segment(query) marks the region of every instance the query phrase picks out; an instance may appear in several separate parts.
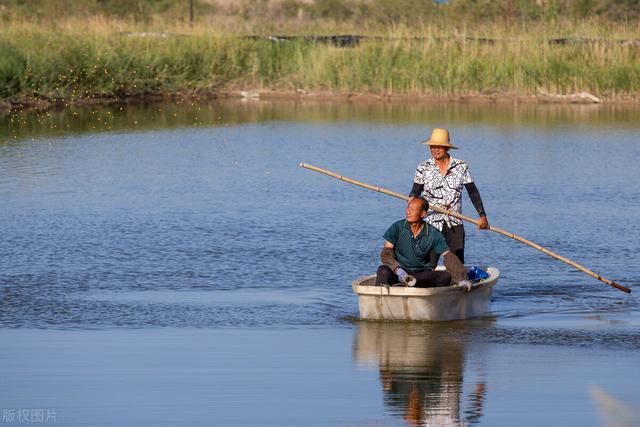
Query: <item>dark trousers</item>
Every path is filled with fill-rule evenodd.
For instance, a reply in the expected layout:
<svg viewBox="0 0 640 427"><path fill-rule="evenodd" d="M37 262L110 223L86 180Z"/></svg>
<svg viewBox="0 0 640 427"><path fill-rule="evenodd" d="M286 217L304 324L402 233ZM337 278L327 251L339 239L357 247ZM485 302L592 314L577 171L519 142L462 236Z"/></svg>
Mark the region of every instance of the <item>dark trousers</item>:
<svg viewBox="0 0 640 427"><path fill-rule="evenodd" d="M449 286L451 281L451 275L446 271L420 271L404 270L409 274L416 278L416 283L415 287L436 287ZM391 285L399 282L398 276L386 265L382 265L377 268L376 285Z"/></svg>
<svg viewBox="0 0 640 427"><path fill-rule="evenodd" d="M454 226L450 228L444 223L442 233L446 241L450 251L454 253L459 258L460 262L464 264L465 231L463 225ZM439 256L432 252L430 255L430 260L433 266L436 266L438 262Z"/></svg>

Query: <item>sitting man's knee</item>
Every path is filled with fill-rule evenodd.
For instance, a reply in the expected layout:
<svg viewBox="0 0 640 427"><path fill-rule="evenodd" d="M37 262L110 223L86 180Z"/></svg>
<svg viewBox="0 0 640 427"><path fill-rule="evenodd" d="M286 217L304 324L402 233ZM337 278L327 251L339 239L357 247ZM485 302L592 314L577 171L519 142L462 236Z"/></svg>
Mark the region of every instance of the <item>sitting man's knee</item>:
<svg viewBox="0 0 640 427"><path fill-rule="evenodd" d="M384 265L380 265L377 270L377 274L386 274L392 271L390 269L388 266Z"/></svg>
<svg viewBox="0 0 640 427"><path fill-rule="evenodd" d="M387 285L391 284L391 281L393 273L391 269L387 266L386 265L382 265L378 267L376 274L376 285L386 284Z"/></svg>
<svg viewBox="0 0 640 427"><path fill-rule="evenodd" d="M451 282L452 278L450 273L445 271L442 271L438 280L438 286L449 286Z"/></svg>

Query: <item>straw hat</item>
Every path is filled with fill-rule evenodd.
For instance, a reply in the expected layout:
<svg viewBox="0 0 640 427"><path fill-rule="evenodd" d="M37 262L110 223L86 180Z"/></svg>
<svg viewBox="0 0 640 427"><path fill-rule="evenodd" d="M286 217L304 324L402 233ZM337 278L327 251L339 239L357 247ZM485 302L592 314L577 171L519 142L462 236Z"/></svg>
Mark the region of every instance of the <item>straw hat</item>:
<svg viewBox="0 0 640 427"><path fill-rule="evenodd" d="M457 147L453 146L450 142L449 134L448 130L439 128L435 128L432 132L431 138L420 143L432 146L437 146L444 147L452 149L457 149Z"/></svg>

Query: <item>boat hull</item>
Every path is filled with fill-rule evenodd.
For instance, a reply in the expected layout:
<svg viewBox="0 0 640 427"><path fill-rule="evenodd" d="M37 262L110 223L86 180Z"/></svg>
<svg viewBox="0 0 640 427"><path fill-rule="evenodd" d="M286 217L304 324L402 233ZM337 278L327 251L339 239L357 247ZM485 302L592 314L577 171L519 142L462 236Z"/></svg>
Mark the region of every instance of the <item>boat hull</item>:
<svg viewBox="0 0 640 427"><path fill-rule="evenodd" d="M375 275L365 276L356 279L352 284L353 291L358 295L360 318L364 320L440 321L464 319L483 315L489 310L492 290L499 278L499 270L490 266L484 269L490 274L488 278L472 285L470 289L464 286L452 286L436 288L418 288L399 286L375 286Z"/></svg>

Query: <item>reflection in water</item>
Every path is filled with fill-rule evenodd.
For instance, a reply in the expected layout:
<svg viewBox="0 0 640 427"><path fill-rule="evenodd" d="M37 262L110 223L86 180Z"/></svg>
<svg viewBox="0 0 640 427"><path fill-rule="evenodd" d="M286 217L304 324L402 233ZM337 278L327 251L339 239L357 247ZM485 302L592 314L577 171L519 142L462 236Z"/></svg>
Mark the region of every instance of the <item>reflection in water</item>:
<svg viewBox="0 0 640 427"><path fill-rule="evenodd" d="M354 358L358 364L377 364L380 372L380 379L384 395L384 403L388 411L403 417L410 426L464 426L479 420L481 416L487 388L484 380L481 375L470 383L464 384L466 345L469 335L478 330L479 323L457 322L446 324L412 323L359 322L354 347ZM480 326L487 326L487 321L481 321Z"/></svg>
<svg viewBox="0 0 640 427"><path fill-rule="evenodd" d="M640 195L632 185L639 180L638 107L588 106L516 106L456 104L230 101L96 106L57 110L0 112L0 172L0 216L3 222L0 251L0 326L88 328L182 326L339 325L341 317L357 314L357 300L351 292L350 281L377 266L381 233L402 212L400 202L306 172L297 166L301 160L339 171L358 179L406 192L418 160L427 154L419 143L426 130L443 124L456 129L464 158L474 158L474 175L487 191L487 202L497 224L600 272L612 272L611 278L630 285L639 278ZM581 272L572 272L555 260L498 235L468 231L469 263L495 265L504 273L493 294L492 313L503 319L547 313L552 316L613 313L625 320L638 311L638 299L622 297ZM591 329L588 335L577 329L520 325L490 329L483 342L565 343L639 348L636 324L611 332ZM253 260L240 266L237 260L245 258L249 247ZM617 209L596 209L614 199ZM607 169L601 159L617 166Z"/></svg>
<svg viewBox="0 0 640 427"><path fill-rule="evenodd" d="M246 102L232 99L211 101L185 100L173 102L98 105L44 110L17 110L9 112L0 112L0 143L45 136L66 136L85 133L147 131L153 129L165 129L226 126L245 123L278 122L335 123L346 122L410 124L424 124L425 120L435 123L447 123L451 128L463 125L488 125L507 131L531 126L539 130L569 125L593 129L614 127L618 129L637 128L638 107L634 105L601 105L523 104L515 106L511 104L457 103L369 102L357 103L332 101L281 100L275 101L263 100Z"/></svg>

